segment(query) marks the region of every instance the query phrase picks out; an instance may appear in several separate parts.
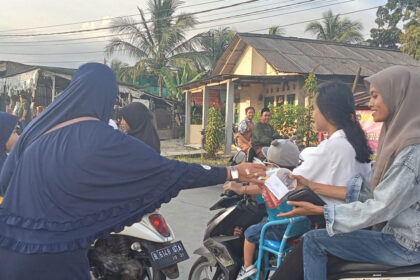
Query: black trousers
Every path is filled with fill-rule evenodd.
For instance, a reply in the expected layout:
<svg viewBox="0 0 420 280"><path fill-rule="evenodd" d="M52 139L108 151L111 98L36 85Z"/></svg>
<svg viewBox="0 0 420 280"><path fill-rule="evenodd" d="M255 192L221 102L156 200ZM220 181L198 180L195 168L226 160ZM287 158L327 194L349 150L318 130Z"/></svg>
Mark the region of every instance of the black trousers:
<svg viewBox="0 0 420 280"><path fill-rule="evenodd" d="M291 252L286 255L283 261L280 266L270 279L271 280L304 280L303 259L303 241L300 241L294 248ZM341 262L343 262L343 260L332 255L328 255L328 267L332 267L339 264Z"/></svg>
<svg viewBox="0 0 420 280"><path fill-rule="evenodd" d="M291 252L286 255L280 266L270 279L273 280L303 280L303 243L301 240L295 247Z"/></svg>

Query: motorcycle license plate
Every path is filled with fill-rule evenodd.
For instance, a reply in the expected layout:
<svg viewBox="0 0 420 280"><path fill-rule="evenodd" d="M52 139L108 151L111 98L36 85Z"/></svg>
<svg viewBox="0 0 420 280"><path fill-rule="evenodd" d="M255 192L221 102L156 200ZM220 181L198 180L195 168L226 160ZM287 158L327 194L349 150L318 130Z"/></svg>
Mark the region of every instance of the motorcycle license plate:
<svg viewBox="0 0 420 280"><path fill-rule="evenodd" d="M188 259L189 257L181 241L176 242L162 248L155 250L150 253L151 258L153 267L159 269L167 267Z"/></svg>

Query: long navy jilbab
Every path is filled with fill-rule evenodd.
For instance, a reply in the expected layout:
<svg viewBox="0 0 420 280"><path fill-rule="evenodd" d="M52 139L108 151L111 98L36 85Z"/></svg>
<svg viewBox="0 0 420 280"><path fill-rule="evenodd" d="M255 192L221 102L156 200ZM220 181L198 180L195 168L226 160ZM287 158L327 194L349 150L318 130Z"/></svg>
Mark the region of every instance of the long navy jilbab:
<svg viewBox="0 0 420 280"><path fill-rule="evenodd" d="M178 194L181 189L219 184L226 180L227 170L219 167L205 168L201 166L166 159L139 140L115 130L107 124L118 90L114 72L105 65L90 63L80 67L68 88L36 119L24 131L6 161L0 176L0 188L5 198L0 207L0 279L90 279L87 249L95 239L106 236L111 232L119 232L126 226L140 220L144 214L151 212ZM80 121L52 131L48 131L60 123L85 116L99 119Z"/></svg>
<svg viewBox="0 0 420 280"><path fill-rule="evenodd" d="M2 168L4 163L7 158L6 148L6 144L8 141L17 123L17 117L10 114L4 112L0 112L0 172Z"/></svg>

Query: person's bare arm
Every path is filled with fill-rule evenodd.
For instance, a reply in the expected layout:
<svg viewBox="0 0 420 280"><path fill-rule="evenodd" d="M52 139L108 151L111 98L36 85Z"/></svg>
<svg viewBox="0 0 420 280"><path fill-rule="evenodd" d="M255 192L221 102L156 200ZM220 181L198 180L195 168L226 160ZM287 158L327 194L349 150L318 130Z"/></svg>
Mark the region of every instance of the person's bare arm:
<svg viewBox="0 0 420 280"><path fill-rule="evenodd" d="M26 108L23 112L21 119L18 121L22 121L26 119L27 112Z"/></svg>
<svg viewBox="0 0 420 280"><path fill-rule="evenodd" d="M346 192L347 188L344 186L336 186L318 183L310 181L302 176L300 175L290 175L291 180L292 179L296 179L297 181L297 189L307 186L312 189L315 193L325 196L342 200L346 200Z"/></svg>
<svg viewBox="0 0 420 280"><path fill-rule="evenodd" d="M237 137L241 139L242 142L247 144L251 146L251 141L249 141L239 132L237 135Z"/></svg>
<svg viewBox="0 0 420 280"><path fill-rule="evenodd" d="M233 182L228 182L224 187L224 192L226 192L229 190L231 190L240 195L245 195L243 194L250 195L257 195L262 193L262 190L255 184L251 184L247 186L242 185L244 184Z"/></svg>

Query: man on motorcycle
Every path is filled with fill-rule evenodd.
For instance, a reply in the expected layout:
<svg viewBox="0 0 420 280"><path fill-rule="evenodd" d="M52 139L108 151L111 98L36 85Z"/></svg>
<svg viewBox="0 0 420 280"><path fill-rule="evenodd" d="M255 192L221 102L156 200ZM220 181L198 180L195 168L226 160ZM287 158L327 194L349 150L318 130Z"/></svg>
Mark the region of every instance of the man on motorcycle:
<svg viewBox="0 0 420 280"><path fill-rule="evenodd" d="M262 160L266 159L265 155L262 152L262 148L270 146L271 140L282 138L276 131L269 123L271 119L271 113L269 109L265 107L261 111L261 117L260 121L254 127L251 140L252 144L252 148L253 148L257 157Z"/></svg>

